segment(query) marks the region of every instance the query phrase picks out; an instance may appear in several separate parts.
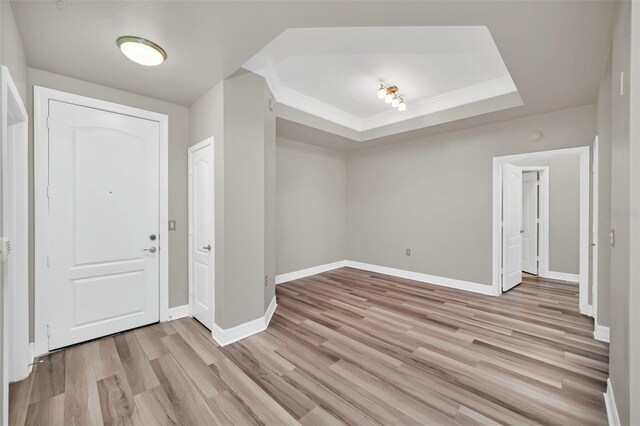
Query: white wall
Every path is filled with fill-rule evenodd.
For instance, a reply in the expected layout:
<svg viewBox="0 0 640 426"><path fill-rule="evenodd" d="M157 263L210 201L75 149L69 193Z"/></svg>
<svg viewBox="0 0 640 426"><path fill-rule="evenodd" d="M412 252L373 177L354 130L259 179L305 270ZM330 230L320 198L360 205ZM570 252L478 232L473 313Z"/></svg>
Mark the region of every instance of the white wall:
<svg viewBox="0 0 640 426"><path fill-rule="evenodd" d="M570 147L591 145L595 135L596 111L593 105L580 107L508 121L401 143L366 149L349 153L348 168L348 191L347 254L349 260L357 261L482 284L492 285L492 157L497 156ZM535 143L528 138L533 129L542 132L544 137ZM407 248L411 249L411 256L404 255Z"/></svg>
<svg viewBox="0 0 640 426"><path fill-rule="evenodd" d="M345 153L285 139L278 137L276 156L277 165L276 194L277 206L276 271L278 275L346 259L346 214L347 162Z"/></svg>

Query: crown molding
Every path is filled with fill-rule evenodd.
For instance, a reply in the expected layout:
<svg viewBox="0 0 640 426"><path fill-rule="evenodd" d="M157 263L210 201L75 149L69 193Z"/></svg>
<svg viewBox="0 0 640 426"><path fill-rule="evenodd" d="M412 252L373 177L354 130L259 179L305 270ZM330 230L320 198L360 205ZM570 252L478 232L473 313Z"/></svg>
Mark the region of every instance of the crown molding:
<svg viewBox="0 0 640 426"><path fill-rule="evenodd" d="M324 119L359 132L363 132L369 130L458 107L518 91L509 75L486 81L433 97L416 102L407 102L407 108L403 113L393 109L365 117L360 117L286 87L281 81L277 73L276 67L272 60L258 55L245 64L245 68L264 77L267 84L277 102ZM262 67L257 64L267 64Z"/></svg>

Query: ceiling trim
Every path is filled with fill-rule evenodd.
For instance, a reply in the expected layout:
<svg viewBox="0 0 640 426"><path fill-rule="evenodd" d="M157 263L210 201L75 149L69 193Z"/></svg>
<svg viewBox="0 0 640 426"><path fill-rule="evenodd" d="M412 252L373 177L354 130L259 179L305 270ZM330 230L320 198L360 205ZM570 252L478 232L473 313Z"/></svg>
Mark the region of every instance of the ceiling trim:
<svg viewBox="0 0 640 426"><path fill-rule="evenodd" d="M360 117L298 92L283 85L277 73L275 64L269 58L263 68L251 66L256 63L250 60L245 66L248 70L263 76L277 102L336 123L356 131L361 132L423 116L472 103L511 93L517 92L517 88L509 75L486 81L433 97L415 103L407 102L407 108L403 113L393 109L366 117Z"/></svg>

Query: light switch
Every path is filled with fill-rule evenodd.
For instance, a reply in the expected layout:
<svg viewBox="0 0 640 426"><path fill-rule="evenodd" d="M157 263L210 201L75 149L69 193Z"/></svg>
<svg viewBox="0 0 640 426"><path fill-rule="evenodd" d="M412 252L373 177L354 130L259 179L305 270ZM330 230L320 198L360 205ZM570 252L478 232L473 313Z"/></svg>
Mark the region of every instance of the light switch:
<svg viewBox="0 0 640 426"><path fill-rule="evenodd" d="M176 220L169 220L169 225L168 227L169 231L173 231L176 230Z"/></svg>

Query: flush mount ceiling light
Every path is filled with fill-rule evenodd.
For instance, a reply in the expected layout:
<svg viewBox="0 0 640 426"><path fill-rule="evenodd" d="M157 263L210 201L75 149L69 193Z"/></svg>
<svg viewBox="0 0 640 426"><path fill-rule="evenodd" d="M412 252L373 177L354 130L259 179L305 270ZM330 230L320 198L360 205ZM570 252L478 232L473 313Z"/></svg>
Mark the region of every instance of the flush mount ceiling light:
<svg viewBox="0 0 640 426"><path fill-rule="evenodd" d="M396 108L400 111L406 111L406 104L403 98L397 94L398 89L397 86L390 86L388 87L382 84L381 83L378 92L378 99L384 99L385 103L390 103L392 107Z"/></svg>
<svg viewBox="0 0 640 426"><path fill-rule="evenodd" d="M157 66L164 62L167 58L167 53L158 45L150 41L140 37L130 36L121 36L115 42L125 56L134 62L144 66Z"/></svg>

